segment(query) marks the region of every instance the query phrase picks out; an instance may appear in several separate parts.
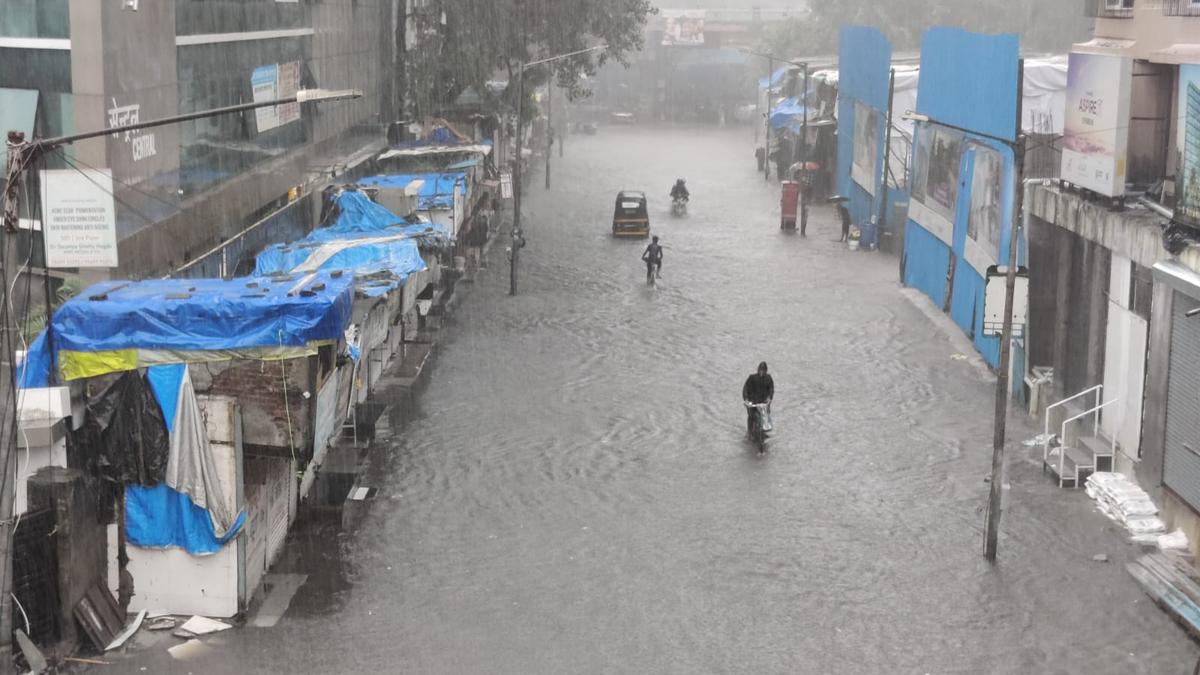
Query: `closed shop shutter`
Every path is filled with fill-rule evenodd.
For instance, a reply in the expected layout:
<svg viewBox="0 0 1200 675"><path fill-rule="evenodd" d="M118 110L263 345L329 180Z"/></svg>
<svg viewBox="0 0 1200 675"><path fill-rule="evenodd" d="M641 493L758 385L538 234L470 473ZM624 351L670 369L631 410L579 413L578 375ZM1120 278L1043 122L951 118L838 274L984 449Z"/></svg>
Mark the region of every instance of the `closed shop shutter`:
<svg viewBox="0 0 1200 675"><path fill-rule="evenodd" d="M1172 318L1172 338L1169 367L1164 476L1164 484L1194 508L1200 511L1200 317L1186 318L1185 313L1200 306L1200 302L1175 291Z"/></svg>

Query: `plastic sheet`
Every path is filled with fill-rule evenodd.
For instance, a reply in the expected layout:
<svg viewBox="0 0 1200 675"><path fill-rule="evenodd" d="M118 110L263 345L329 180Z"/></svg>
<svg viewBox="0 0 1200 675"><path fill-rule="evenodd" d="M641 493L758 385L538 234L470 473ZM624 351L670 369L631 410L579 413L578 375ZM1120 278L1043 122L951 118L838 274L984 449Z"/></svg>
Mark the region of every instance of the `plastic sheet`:
<svg viewBox="0 0 1200 675"><path fill-rule="evenodd" d="M362 186L401 189L416 180L424 181L418 196L418 208L422 210L443 209L450 209L454 207L454 186L459 185L462 196L466 198L468 194L467 176L465 172L449 172L445 173L399 174L378 175L361 179L358 183Z"/></svg>

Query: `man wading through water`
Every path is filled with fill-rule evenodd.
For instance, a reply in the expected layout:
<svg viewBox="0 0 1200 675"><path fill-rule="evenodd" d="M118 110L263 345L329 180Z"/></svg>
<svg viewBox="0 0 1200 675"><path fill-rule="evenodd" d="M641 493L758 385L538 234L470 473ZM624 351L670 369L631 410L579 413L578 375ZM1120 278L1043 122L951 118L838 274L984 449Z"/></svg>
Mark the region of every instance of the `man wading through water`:
<svg viewBox="0 0 1200 675"><path fill-rule="evenodd" d="M647 283L653 285L655 278L661 278L661 269L663 254L662 247L658 244L659 240L658 236L653 236L651 242L647 247L643 254L642 259L647 265Z"/></svg>

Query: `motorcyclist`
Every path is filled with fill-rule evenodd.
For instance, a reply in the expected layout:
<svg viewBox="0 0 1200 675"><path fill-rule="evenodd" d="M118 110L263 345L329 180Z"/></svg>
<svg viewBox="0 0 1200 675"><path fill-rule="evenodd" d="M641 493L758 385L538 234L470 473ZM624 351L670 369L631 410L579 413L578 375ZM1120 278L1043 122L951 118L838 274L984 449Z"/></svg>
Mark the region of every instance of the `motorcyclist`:
<svg viewBox="0 0 1200 675"><path fill-rule="evenodd" d="M690 194L686 186L686 180L679 178L670 191L670 197L674 200L686 202L690 200Z"/></svg>
<svg viewBox="0 0 1200 675"><path fill-rule="evenodd" d="M774 391L773 378L768 373L768 367L765 361L759 364L756 372L748 377L743 388L743 398L747 405L748 416L747 421L747 428L748 434L752 429L755 417L758 413L758 409L750 406L754 404L765 404L769 407L773 399Z"/></svg>
<svg viewBox="0 0 1200 675"><path fill-rule="evenodd" d="M653 236L651 242L647 247L642 256L642 260L647 264L647 280L649 281L654 277L661 278L661 269L663 254L662 248L659 244L659 236Z"/></svg>

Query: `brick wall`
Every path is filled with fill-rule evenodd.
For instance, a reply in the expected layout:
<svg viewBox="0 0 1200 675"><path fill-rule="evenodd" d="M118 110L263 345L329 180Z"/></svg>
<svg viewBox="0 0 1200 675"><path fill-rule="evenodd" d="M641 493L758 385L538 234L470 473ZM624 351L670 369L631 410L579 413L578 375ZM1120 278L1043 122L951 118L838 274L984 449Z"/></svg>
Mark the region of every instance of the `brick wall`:
<svg viewBox="0 0 1200 675"><path fill-rule="evenodd" d="M196 366L191 369L194 384L198 393L235 397L241 407L245 445L290 455L294 443L297 457L304 461L311 456L313 406L316 400L315 370L319 359L314 356L280 361L256 361L240 360ZM291 422L291 442L288 433L289 414Z"/></svg>

